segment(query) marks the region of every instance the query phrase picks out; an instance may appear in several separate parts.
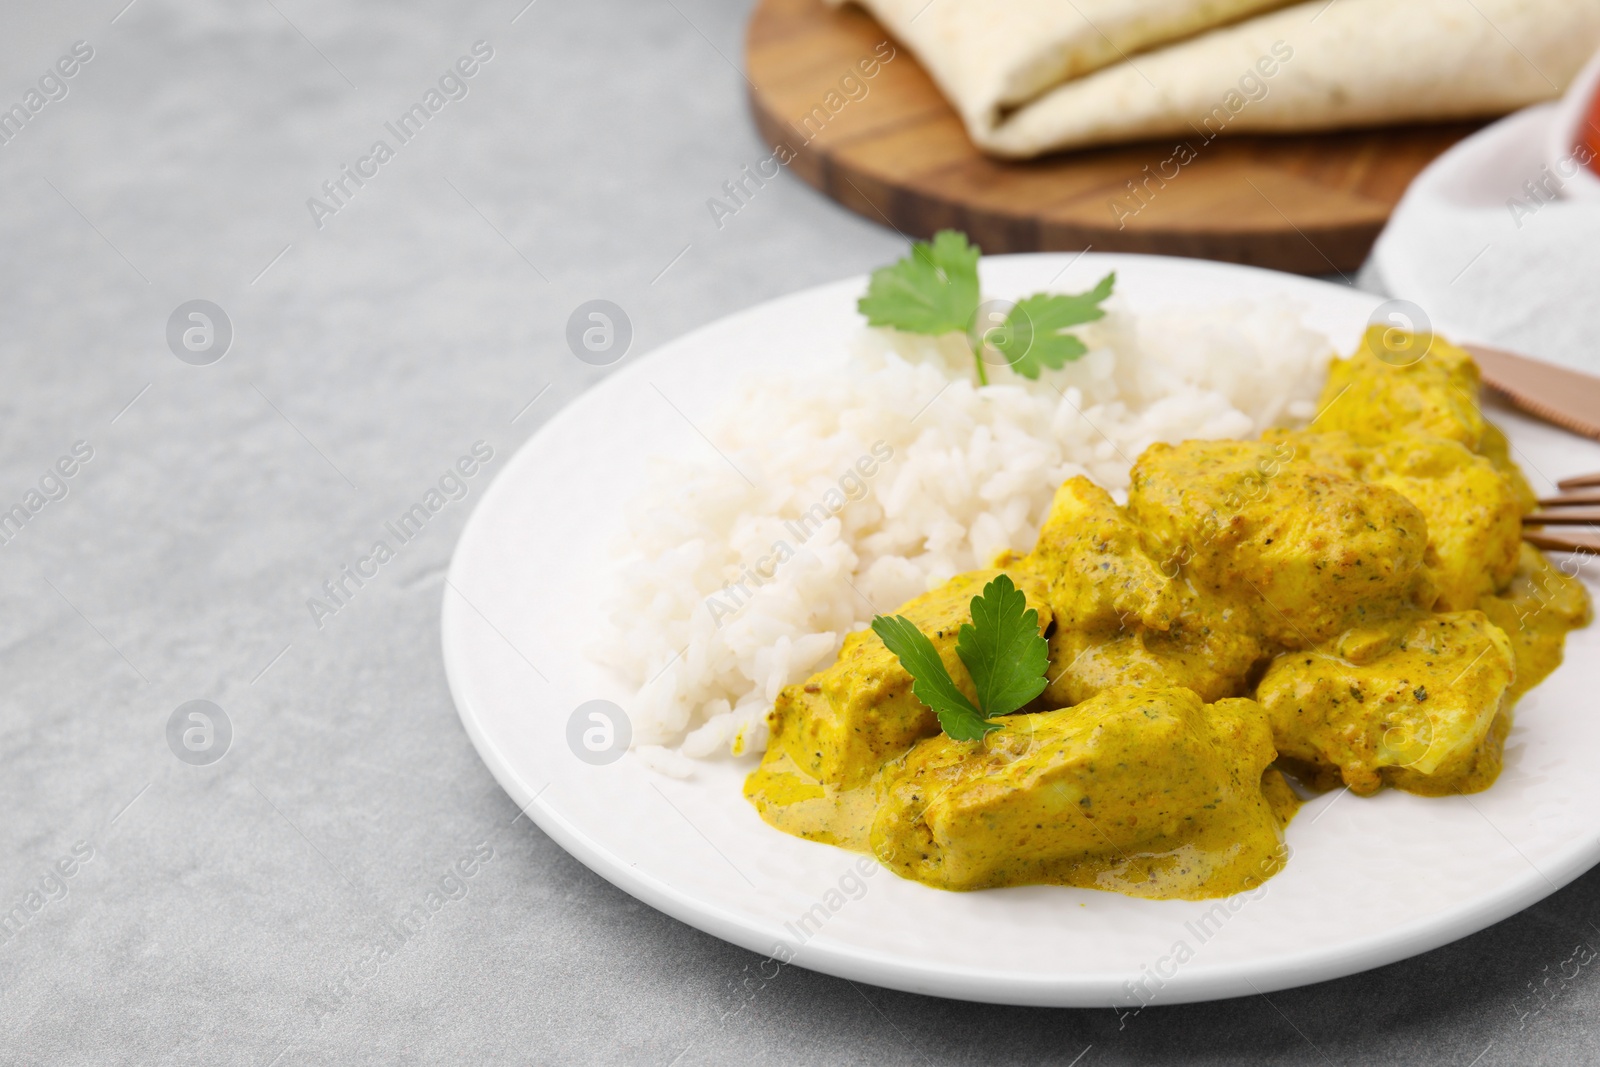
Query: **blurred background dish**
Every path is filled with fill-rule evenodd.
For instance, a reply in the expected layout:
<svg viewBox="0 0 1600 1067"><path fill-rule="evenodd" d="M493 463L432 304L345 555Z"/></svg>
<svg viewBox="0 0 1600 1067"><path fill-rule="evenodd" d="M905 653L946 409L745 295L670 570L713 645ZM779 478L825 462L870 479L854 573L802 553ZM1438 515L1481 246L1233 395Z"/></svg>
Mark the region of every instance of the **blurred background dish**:
<svg viewBox="0 0 1600 1067"><path fill-rule="evenodd" d="M1555 110L1548 127L1549 135L1546 145L1546 161L1557 174L1565 179L1562 195L1569 198L1600 199L1600 100L1600 52L1597 53L1574 79Z"/></svg>

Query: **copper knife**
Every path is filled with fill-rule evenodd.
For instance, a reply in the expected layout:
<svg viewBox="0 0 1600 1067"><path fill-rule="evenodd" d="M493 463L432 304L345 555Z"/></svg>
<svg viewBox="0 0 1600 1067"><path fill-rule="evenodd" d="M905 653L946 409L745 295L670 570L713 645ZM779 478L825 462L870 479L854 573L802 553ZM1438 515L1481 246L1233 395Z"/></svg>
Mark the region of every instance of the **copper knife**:
<svg viewBox="0 0 1600 1067"><path fill-rule="evenodd" d="M1541 419L1591 439L1600 440L1600 378L1582 372L1484 345L1464 344L1462 348L1471 355L1479 367L1484 384L1504 395L1517 407Z"/></svg>

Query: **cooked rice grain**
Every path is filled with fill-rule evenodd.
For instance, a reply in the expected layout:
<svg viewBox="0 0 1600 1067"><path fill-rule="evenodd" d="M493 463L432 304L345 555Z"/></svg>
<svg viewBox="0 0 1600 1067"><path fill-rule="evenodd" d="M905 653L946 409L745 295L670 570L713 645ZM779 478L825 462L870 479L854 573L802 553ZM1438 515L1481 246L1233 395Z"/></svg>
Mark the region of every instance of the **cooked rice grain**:
<svg viewBox="0 0 1600 1067"><path fill-rule="evenodd" d="M686 773L682 758L765 749L765 717L780 689L832 663L846 634L962 571L988 565L1000 551L1031 549L1057 485L1080 473L1116 492L1126 489L1131 462L1152 442L1245 437L1310 418L1332 351L1327 338L1303 326L1295 305L1259 302L1199 310L1134 314L1113 302L1106 318L1078 331L1091 349L1082 359L1033 383L990 367L991 386L975 388L970 351L960 336L934 339L866 329L844 368L747 382L710 435L739 471L720 458L658 459L651 490L631 506L609 597L609 631L594 651L639 689L629 708L634 740L664 771Z"/></svg>

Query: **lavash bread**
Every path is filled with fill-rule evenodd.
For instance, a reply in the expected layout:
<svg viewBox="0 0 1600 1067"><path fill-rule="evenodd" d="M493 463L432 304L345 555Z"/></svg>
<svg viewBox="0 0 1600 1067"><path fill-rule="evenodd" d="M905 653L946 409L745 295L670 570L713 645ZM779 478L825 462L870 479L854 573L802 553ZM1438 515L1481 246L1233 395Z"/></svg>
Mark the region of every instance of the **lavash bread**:
<svg viewBox="0 0 1600 1067"><path fill-rule="evenodd" d="M1220 133L1305 131L1492 116L1558 95L1600 45L1600 0L1317 0L1263 12L1270 4L1240 0L930 0L861 0L885 27L916 54L960 113L975 144L992 155L1022 159L1061 149L1163 137L1207 140Z"/></svg>

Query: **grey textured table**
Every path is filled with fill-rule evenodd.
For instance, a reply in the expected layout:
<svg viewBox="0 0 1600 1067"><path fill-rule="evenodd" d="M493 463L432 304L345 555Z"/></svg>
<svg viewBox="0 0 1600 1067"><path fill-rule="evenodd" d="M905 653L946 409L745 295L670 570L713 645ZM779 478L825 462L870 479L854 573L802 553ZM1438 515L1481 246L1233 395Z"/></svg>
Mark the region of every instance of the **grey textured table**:
<svg viewBox="0 0 1600 1067"><path fill-rule="evenodd" d="M314 619L306 604L477 440L503 458L568 399L604 375L569 354L562 333L576 305L603 296L628 309L638 352L750 303L886 262L903 243L782 176L719 221L706 206L724 182L767 155L747 123L737 62L746 4L721 0L362 3L71 0L35 11L8 4L0 47L0 107L19 104L0 148L0 508L24 511L0 532L0 800L0 1060L9 1063L1224 1063L1581 1063L1600 1056L1600 990L1588 962L1600 875L1590 875L1495 929L1416 959L1342 981L1235 1002L1115 1013L1013 1009L935 1001L791 969L746 995L758 959L643 907L575 862L516 813L468 744L447 692L436 636L444 566L483 477L329 617ZM224 359L198 319L175 353L166 332L175 308L197 298L220 305L234 333ZM379 931L442 889L447 899L403 942ZM441 96L409 138L387 130L433 87ZM169 745L169 721L191 699L215 702L211 736L185 712Z"/></svg>

